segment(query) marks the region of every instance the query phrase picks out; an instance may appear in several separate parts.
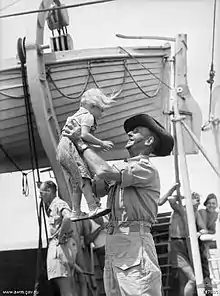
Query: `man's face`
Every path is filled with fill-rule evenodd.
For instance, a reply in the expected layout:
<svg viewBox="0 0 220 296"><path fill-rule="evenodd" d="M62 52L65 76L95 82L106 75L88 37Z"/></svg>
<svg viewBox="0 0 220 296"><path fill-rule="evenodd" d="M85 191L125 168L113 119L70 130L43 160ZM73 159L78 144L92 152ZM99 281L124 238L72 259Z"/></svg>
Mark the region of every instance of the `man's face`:
<svg viewBox="0 0 220 296"><path fill-rule="evenodd" d="M51 190L43 183L40 187L40 198L42 198L45 204L49 204L49 203L51 199Z"/></svg>
<svg viewBox="0 0 220 296"><path fill-rule="evenodd" d="M129 150L129 149L134 148L138 146L143 145L143 148L145 148L145 141L148 137L152 135L151 131L146 127L140 126L136 126L132 131L128 132L128 136L129 138L127 143L125 147L125 148Z"/></svg>

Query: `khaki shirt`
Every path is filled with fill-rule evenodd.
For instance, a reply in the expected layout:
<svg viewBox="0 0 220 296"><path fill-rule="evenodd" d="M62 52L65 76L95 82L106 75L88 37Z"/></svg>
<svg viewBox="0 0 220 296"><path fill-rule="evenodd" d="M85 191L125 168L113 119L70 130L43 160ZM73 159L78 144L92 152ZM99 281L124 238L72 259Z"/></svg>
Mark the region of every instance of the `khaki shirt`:
<svg viewBox="0 0 220 296"><path fill-rule="evenodd" d="M49 222L49 230L51 239L54 235L58 234L59 230L60 230L63 218L62 212L65 208L66 209L71 212L71 211L67 203L63 200L58 197L55 197L51 203L48 210Z"/></svg>
<svg viewBox="0 0 220 296"><path fill-rule="evenodd" d="M159 175L157 169L154 167L146 156L137 156L129 159L118 169L121 173L122 178L120 183L115 183L115 185L111 186L108 199L108 206L112 208L112 215L111 220L117 224L115 225L128 226L135 224L138 221L143 221L143 224L150 227L156 218L158 210L158 202L160 194L160 184Z"/></svg>

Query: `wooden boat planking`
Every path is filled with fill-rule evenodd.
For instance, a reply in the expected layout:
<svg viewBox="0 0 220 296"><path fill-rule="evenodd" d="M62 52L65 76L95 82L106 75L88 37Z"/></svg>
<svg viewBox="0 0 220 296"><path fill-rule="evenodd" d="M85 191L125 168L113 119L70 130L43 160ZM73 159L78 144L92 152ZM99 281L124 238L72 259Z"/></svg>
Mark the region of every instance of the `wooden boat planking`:
<svg viewBox="0 0 220 296"><path fill-rule="evenodd" d="M113 152L109 152L104 155L105 159L117 159L125 156L126 152L123 148L126 140L126 136L122 127L124 120L131 115L142 112L147 112L158 119L164 125L169 129L169 119L163 113L169 111L169 89L151 74L140 66L137 62L125 54L118 48L97 49L73 51L69 51L45 54L45 63L46 73L49 73L56 86L47 78L52 98L52 102L57 118L60 127L62 127L67 117L75 112L79 106L79 97L76 99L69 99L60 94L60 92L71 97L77 97L84 90L86 80L88 77L88 65L89 65L91 73L87 88L99 86L107 94L118 91L123 87L121 94L116 98L116 103L113 107L106 111L104 117L100 120L100 124L97 132L97 136L103 139L110 139L115 143L116 147ZM0 73L0 142L11 158L20 166L22 170L30 168L27 126L21 76L21 70L18 65L10 63L10 68L5 67ZM126 49L133 54L144 66L162 80L169 78L169 64L165 62L165 58L170 55L170 46L160 47L130 48ZM44 152L36 127L36 123L34 121L37 151L39 155L39 163L41 167L50 165ZM11 171L16 169L5 156L1 150L0 155L0 173ZM124 63L125 63L136 82L148 95L153 95L159 87L158 93L155 97L151 98L146 97L140 90L125 69ZM97 84L93 82L93 77Z"/></svg>

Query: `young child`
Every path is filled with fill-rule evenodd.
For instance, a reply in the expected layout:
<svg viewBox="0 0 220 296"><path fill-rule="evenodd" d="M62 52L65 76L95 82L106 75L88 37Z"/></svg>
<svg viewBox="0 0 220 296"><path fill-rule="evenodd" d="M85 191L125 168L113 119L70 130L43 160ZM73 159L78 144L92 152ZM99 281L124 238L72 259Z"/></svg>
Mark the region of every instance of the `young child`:
<svg viewBox="0 0 220 296"><path fill-rule="evenodd" d="M72 200L73 220L77 221L83 219L94 218L108 214L110 210L97 205L95 197L92 192L91 175L86 164L73 142L66 136L62 135L57 148L57 159L60 163L66 179L70 186L72 195ZM79 110L74 114L68 118L64 127L70 123L74 123L75 128L80 134L82 140L91 147L104 151L112 149L114 145L111 141L103 141L95 137L94 133L97 127L97 121L102 115L103 111L114 103L114 100L105 96L99 89L89 89L82 96ZM88 204L89 212L87 216L81 210L81 201L82 193L83 193ZM82 178L79 178L80 174Z"/></svg>

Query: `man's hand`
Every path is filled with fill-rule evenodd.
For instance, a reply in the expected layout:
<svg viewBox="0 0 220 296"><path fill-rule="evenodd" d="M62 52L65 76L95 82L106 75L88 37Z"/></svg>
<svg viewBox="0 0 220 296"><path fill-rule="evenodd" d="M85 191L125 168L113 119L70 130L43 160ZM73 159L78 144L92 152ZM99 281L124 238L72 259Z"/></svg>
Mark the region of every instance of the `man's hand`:
<svg viewBox="0 0 220 296"><path fill-rule="evenodd" d="M202 229L198 232L202 235L203 234L208 234L208 230L206 229Z"/></svg>
<svg viewBox="0 0 220 296"><path fill-rule="evenodd" d="M68 122L70 123L66 124L62 131L62 135L67 137L74 143L77 148L78 151L82 153L88 146L82 139L81 136L81 130L75 122Z"/></svg>
<svg viewBox="0 0 220 296"><path fill-rule="evenodd" d="M78 128L77 124L73 122L69 122L69 123L65 125L62 131L62 135L68 137L72 142L77 143L80 139L81 141L81 133L80 128Z"/></svg>
<svg viewBox="0 0 220 296"><path fill-rule="evenodd" d="M112 149L114 146L113 142L109 141L102 141L102 148L104 151L108 151Z"/></svg>
<svg viewBox="0 0 220 296"><path fill-rule="evenodd" d="M170 195L172 195L174 191L175 191L180 188L180 183L176 183L170 188L169 193L170 191Z"/></svg>

